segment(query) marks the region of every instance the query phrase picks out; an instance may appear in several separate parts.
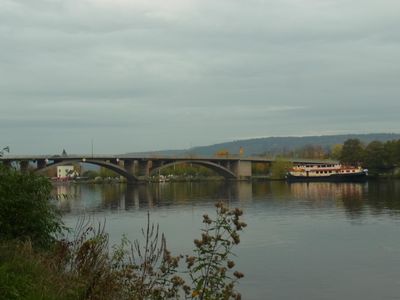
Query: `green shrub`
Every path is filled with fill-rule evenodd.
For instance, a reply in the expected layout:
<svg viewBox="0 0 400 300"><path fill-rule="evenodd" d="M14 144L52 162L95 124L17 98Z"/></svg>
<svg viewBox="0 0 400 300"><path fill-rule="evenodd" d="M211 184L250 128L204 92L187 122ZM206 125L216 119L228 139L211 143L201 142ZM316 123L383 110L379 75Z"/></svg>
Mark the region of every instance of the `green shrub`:
<svg viewBox="0 0 400 300"><path fill-rule="evenodd" d="M78 299L81 292L81 286L78 281L58 268L52 257L40 252L36 253L30 242L8 242L0 243L0 298L9 300L30 299L34 300L38 299L47 300L67 300Z"/></svg>
<svg viewBox="0 0 400 300"><path fill-rule="evenodd" d="M0 240L31 240L33 244L42 247L48 247L55 239L56 234L61 232L63 228L62 222L60 216L50 202L52 186L47 178L33 174L27 173L21 173L12 169L0 166Z"/></svg>

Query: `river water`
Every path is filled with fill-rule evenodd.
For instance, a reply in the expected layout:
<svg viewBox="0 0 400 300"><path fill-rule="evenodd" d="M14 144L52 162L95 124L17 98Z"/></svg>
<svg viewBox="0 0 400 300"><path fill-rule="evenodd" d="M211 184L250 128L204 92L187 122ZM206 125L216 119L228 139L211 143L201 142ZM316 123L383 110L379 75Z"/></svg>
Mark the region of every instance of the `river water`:
<svg viewBox="0 0 400 300"><path fill-rule="evenodd" d="M153 221L159 224L167 239L168 246L174 254L189 254L193 248L193 239L199 237L203 213L213 214L215 210L214 204L220 200L227 202L232 207L241 207L244 211L244 221L249 225L241 235L241 244L235 249L237 268L245 274L238 287L244 299L364 299L400 299L400 181L353 183L330 183L232 182L168 183L132 186L120 184L89 185L83 184L58 185L54 187L56 193L69 195L66 199L61 199L59 204L63 212L66 224L73 227L81 215L89 215L97 221L106 221L106 229L110 234L110 240L116 244L124 233L130 239L140 238L141 228L145 226L148 210Z"/></svg>

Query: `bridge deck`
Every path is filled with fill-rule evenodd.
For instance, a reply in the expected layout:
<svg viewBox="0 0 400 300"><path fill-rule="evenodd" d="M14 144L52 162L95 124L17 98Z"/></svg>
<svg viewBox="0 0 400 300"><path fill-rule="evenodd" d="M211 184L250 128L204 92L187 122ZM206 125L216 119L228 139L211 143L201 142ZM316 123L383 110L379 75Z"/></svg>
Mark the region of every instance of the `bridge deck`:
<svg viewBox="0 0 400 300"><path fill-rule="evenodd" d="M256 157L258 156L247 157L231 155L227 156L197 156L193 155L189 156L167 156L149 155L145 156L131 155L99 155L75 154L66 156L56 155L8 155L0 157L0 161L33 161L42 160L55 161L82 160L80 161L89 160L128 160L149 161L147 160L156 161L184 161L188 160L195 161L247 161L255 163L259 162L270 163L276 161L276 158ZM290 158L285 160L295 163L316 164L338 163L338 161L330 160L321 160L298 158Z"/></svg>

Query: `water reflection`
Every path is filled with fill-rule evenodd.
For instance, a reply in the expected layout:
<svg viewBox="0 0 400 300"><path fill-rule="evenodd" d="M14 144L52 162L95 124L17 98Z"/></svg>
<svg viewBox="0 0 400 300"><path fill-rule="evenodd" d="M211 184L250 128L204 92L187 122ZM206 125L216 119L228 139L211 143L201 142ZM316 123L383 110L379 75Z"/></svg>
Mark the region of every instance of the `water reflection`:
<svg viewBox="0 0 400 300"><path fill-rule="evenodd" d="M341 183L319 182L315 182L311 183L294 183L290 184L290 191L294 198L299 200L306 199L314 208L333 207L344 209L347 214L350 218L356 218L362 215L364 207L363 203L364 195L368 192L367 188L367 184L361 183Z"/></svg>
<svg viewBox="0 0 400 300"><path fill-rule="evenodd" d="M400 214L400 183L396 181L387 181L383 182L376 182L368 185L368 196L367 200L368 204L371 209L371 213L378 215L385 213L396 215Z"/></svg>
<svg viewBox="0 0 400 300"><path fill-rule="evenodd" d="M169 183L127 186L123 184L89 185L72 184L68 185L56 185L53 190L56 195L68 195L60 201L60 209L66 213L80 213L84 211L119 210L135 210L166 206L203 205L220 200L232 203L250 203L254 201L260 202L278 202L282 206L288 208L295 206L310 209L336 209L345 211L349 218L360 218L365 212L377 215L382 213L396 215L400 212L400 183L395 181L360 183L330 183L326 182L300 183L270 182L221 182L181 183Z"/></svg>
<svg viewBox="0 0 400 300"><path fill-rule="evenodd" d="M103 185L81 185L77 184L63 185L56 185L53 192L57 195L68 195L67 200L61 201L60 206L61 210L66 213L79 213L79 211L114 210L126 210L146 208L146 209L160 206L177 205L184 205L188 203L195 203L199 200L212 201L220 200L225 201L236 201L239 199L247 200L252 198L252 189L250 184L233 184L221 181L222 182L198 183L169 183L142 185L109 184Z"/></svg>

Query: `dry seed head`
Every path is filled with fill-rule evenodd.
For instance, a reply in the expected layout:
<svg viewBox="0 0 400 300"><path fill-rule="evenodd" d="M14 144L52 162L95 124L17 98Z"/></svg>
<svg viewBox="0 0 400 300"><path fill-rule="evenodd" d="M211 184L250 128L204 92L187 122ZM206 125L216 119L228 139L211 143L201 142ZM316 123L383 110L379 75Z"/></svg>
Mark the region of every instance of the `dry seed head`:
<svg viewBox="0 0 400 300"><path fill-rule="evenodd" d="M171 283L172 281L173 285L178 286L183 285L185 282L182 278L178 276L174 276L171 280Z"/></svg>
<svg viewBox="0 0 400 300"><path fill-rule="evenodd" d="M207 224L211 224L212 222L212 221L206 213L204 216L203 214L203 223Z"/></svg>
<svg viewBox="0 0 400 300"><path fill-rule="evenodd" d="M240 238L238 234L237 234L235 230L233 233L232 231L231 237L233 240L234 244L239 244L240 242Z"/></svg>
<svg viewBox="0 0 400 300"><path fill-rule="evenodd" d="M228 208L227 208L224 206L223 206L219 209L221 209L221 214L225 214L229 211Z"/></svg>
<svg viewBox="0 0 400 300"><path fill-rule="evenodd" d="M186 295L189 295L191 290L190 286L186 285L185 286L184 284L183 289Z"/></svg>
<svg viewBox="0 0 400 300"><path fill-rule="evenodd" d="M193 256L188 256L186 259L187 264L188 268L191 268L194 264L196 258Z"/></svg>
<svg viewBox="0 0 400 300"><path fill-rule="evenodd" d="M233 275L237 278L239 279L244 277L244 274L238 271L235 271Z"/></svg>
<svg viewBox="0 0 400 300"><path fill-rule="evenodd" d="M235 208L235 216L237 217L242 215L243 214L243 210L238 208Z"/></svg>
<svg viewBox="0 0 400 300"><path fill-rule="evenodd" d="M235 265L234 261L230 260L227 262L228 269L229 268L230 269L234 267Z"/></svg>
<svg viewBox="0 0 400 300"><path fill-rule="evenodd" d="M194 243L196 246L196 247L200 248L203 244L203 242L197 239L196 240L195 238Z"/></svg>
<svg viewBox="0 0 400 300"><path fill-rule="evenodd" d="M208 234L204 233L202 233L202 240L203 244L205 244L209 243L212 239Z"/></svg>

